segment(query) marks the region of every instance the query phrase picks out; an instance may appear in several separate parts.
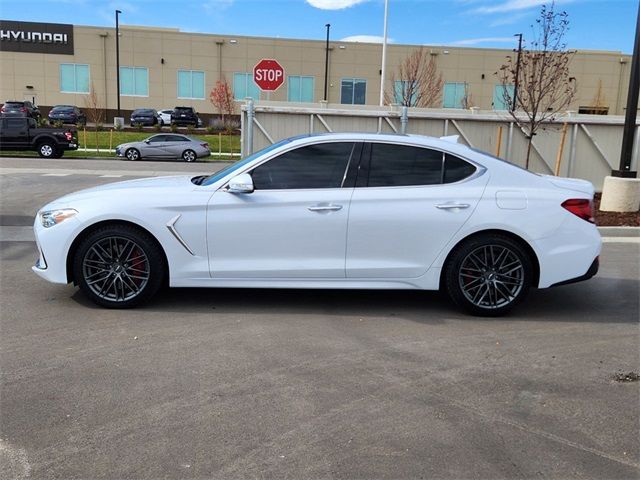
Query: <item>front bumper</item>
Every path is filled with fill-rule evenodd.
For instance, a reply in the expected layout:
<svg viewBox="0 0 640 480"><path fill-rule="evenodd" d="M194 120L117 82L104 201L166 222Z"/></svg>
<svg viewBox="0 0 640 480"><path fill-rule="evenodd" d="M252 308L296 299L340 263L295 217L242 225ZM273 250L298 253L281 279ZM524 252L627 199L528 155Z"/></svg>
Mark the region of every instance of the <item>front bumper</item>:
<svg viewBox="0 0 640 480"><path fill-rule="evenodd" d="M49 282L61 284L68 284L67 269L67 257L73 240L81 228L81 224L75 217L49 228L42 226L38 213L34 225L34 231L38 253L38 257L32 271Z"/></svg>

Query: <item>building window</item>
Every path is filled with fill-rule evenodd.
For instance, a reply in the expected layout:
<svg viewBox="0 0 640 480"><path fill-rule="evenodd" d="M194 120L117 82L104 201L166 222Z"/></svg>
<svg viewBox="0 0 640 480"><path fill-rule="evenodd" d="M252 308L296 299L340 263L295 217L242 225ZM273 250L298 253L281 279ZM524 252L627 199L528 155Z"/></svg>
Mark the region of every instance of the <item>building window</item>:
<svg viewBox="0 0 640 480"><path fill-rule="evenodd" d="M120 94L127 96L148 96L148 69L145 67L120 67Z"/></svg>
<svg viewBox="0 0 640 480"><path fill-rule="evenodd" d="M314 77L308 76L288 76L288 101L295 102L314 102Z"/></svg>
<svg viewBox="0 0 640 480"><path fill-rule="evenodd" d="M205 99L205 75L203 71L183 70L178 70L177 77L177 97L181 99Z"/></svg>
<svg viewBox="0 0 640 480"><path fill-rule="evenodd" d="M394 83L394 103L405 106L415 107L417 103L418 93L418 88L416 80L412 82L407 80L396 80ZM410 88L413 83L414 88Z"/></svg>
<svg viewBox="0 0 640 480"><path fill-rule="evenodd" d="M443 108L457 108L459 109L466 107L464 106L467 87L467 84L463 82L447 82L444 86Z"/></svg>
<svg viewBox="0 0 640 480"><path fill-rule="evenodd" d="M578 112L579 114L600 115L608 115L609 107L607 106L579 106Z"/></svg>
<svg viewBox="0 0 640 480"><path fill-rule="evenodd" d="M90 74L89 65L79 64L60 64L60 91L63 93L90 93Z"/></svg>
<svg viewBox="0 0 640 480"><path fill-rule="evenodd" d="M497 85L494 87L493 104L493 110L510 110L511 105L513 101L514 87L513 85Z"/></svg>
<svg viewBox="0 0 640 480"><path fill-rule="evenodd" d="M353 104L364 105L366 100L366 79L346 78L341 81L341 104Z"/></svg>
<svg viewBox="0 0 640 480"><path fill-rule="evenodd" d="M260 92L259 88L254 82L252 73L234 73L233 82L233 91L235 100L242 100L248 97L255 99L260 99Z"/></svg>

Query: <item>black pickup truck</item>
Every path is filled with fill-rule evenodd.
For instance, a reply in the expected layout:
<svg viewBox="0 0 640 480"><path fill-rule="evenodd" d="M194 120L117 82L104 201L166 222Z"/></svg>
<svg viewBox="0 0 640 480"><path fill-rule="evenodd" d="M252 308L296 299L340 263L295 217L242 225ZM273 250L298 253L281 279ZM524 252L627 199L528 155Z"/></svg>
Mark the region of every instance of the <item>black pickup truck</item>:
<svg viewBox="0 0 640 480"><path fill-rule="evenodd" d="M11 151L37 151L40 156L46 158L60 158L68 150L76 150L78 146L77 130L69 128L62 128L38 127L34 119L27 117L1 116L0 121L0 150Z"/></svg>

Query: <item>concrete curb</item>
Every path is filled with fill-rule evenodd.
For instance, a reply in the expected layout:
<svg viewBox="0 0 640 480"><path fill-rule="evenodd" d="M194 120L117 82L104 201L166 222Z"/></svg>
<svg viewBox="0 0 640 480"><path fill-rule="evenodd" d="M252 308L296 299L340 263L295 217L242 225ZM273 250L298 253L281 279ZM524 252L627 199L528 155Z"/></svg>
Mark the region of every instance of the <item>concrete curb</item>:
<svg viewBox="0 0 640 480"><path fill-rule="evenodd" d="M597 227L602 237L640 237L640 227L618 226L613 227Z"/></svg>

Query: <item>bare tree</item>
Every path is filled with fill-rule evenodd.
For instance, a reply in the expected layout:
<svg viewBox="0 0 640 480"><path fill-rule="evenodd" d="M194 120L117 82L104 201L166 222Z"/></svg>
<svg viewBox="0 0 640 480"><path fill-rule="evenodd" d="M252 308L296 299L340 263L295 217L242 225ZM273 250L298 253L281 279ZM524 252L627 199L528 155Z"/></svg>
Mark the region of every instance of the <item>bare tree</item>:
<svg viewBox="0 0 640 480"><path fill-rule="evenodd" d="M404 106L419 107L436 107L440 106L443 85L444 83L442 73L438 72L437 64L434 56L422 47L413 51L399 66L397 71L391 75L391 92L385 92L385 103L399 103ZM398 86L396 89L396 81Z"/></svg>
<svg viewBox="0 0 640 480"><path fill-rule="evenodd" d="M217 81L214 89L210 93L210 101L221 114L223 126L226 128L228 127L228 119L225 119L225 116L230 116L234 114L236 108L232 89L226 80L222 79Z"/></svg>
<svg viewBox="0 0 640 480"><path fill-rule="evenodd" d="M471 109L471 108L476 106L473 97L472 93L470 91L469 84L465 82L464 87L464 95L461 101L462 108L467 109Z"/></svg>
<svg viewBox="0 0 640 480"><path fill-rule="evenodd" d="M89 94L84 98L87 119L95 125L95 130L96 150L99 150L99 132L102 128L102 124L104 120L105 113L102 107L93 83L92 82Z"/></svg>
<svg viewBox="0 0 640 480"><path fill-rule="evenodd" d="M553 1L550 6L543 5L538 18L532 28L532 40L527 48L522 49L519 61L517 56L508 56L507 61L496 73L501 81L505 104L514 106L509 110L514 120L526 136L528 140L525 168L529 166L532 141L543 122L553 120L558 113L565 110L574 98L576 86L569 72L569 64L575 52L567 50L564 37L569 27L568 15L565 11L555 12ZM514 100L512 88L518 84L516 97Z"/></svg>

